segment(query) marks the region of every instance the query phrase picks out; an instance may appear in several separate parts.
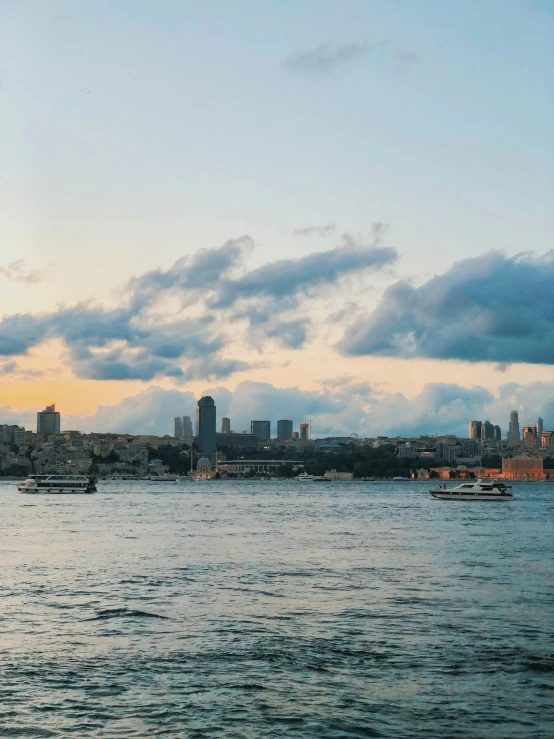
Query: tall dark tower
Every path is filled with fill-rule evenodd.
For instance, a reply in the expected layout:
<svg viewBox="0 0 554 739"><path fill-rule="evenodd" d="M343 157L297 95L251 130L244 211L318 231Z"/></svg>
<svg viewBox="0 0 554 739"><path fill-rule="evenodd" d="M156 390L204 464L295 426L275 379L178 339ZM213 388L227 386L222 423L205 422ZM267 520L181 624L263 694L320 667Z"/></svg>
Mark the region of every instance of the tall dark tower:
<svg viewBox="0 0 554 739"><path fill-rule="evenodd" d="M198 402L196 412L196 442L200 452L207 456L216 453L216 407L213 399L209 396L204 396Z"/></svg>

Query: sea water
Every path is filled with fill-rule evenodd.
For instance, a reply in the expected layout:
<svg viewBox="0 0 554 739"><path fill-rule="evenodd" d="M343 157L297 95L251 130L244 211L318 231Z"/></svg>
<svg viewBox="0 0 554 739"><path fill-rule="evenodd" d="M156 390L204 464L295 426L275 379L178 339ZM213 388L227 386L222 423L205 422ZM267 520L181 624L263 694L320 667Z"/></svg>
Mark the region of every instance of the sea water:
<svg viewBox="0 0 554 739"><path fill-rule="evenodd" d="M98 493L90 496L20 495L15 483L0 482L0 737L165 737L317 737L333 739L352 737L507 739L546 739L554 736L554 484L515 484L515 501L497 503L439 501L428 495L429 483L300 483L292 481L177 482L100 482Z"/></svg>

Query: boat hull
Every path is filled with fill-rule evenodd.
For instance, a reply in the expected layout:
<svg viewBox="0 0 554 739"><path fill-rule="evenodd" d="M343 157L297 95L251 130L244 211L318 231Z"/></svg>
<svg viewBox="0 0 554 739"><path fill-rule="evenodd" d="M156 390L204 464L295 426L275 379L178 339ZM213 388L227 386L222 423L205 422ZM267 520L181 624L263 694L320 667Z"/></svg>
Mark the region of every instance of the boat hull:
<svg viewBox="0 0 554 739"><path fill-rule="evenodd" d="M87 495L96 492L96 489L92 490L74 489L76 490L66 489L62 490L53 488L51 489L25 489L19 490L20 493L25 494L32 494L36 495L45 494L68 495Z"/></svg>
<svg viewBox="0 0 554 739"><path fill-rule="evenodd" d="M429 490L430 494L435 498L445 500L468 501L508 501L513 500L512 494L508 493L504 494L484 493L453 493L443 490Z"/></svg>

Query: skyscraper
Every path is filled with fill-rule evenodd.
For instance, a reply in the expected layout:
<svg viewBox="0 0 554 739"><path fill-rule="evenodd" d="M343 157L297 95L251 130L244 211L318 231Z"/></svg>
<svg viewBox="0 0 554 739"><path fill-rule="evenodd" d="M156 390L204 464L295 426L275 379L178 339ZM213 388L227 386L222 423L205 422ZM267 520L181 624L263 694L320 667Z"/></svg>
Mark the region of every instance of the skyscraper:
<svg viewBox="0 0 554 739"><path fill-rule="evenodd" d="M528 447L532 448L537 446L537 440L536 429L535 427L525 426L523 429L523 443Z"/></svg>
<svg viewBox="0 0 554 739"><path fill-rule="evenodd" d="M193 436L191 419L188 415L183 417L175 417L174 422L174 437L180 439L185 438L189 438Z"/></svg>
<svg viewBox="0 0 554 739"><path fill-rule="evenodd" d="M486 440L490 440L494 439L494 425L487 419L482 425L481 438Z"/></svg>
<svg viewBox="0 0 554 739"><path fill-rule="evenodd" d="M283 441L290 440L292 437L293 424L292 420L277 420L277 439Z"/></svg>
<svg viewBox="0 0 554 739"><path fill-rule="evenodd" d="M198 402L196 412L196 442L200 452L206 455L212 454L216 452L216 408L214 400L209 396L204 396Z"/></svg>
<svg viewBox="0 0 554 739"><path fill-rule="evenodd" d="M509 431L508 430L507 440L511 442L520 442L520 433L518 416L518 412L514 410L510 412Z"/></svg>
<svg viewBox="0 0 554 739"><path fill-rule="evenodd" d="M543 419L539 416L537 421L536 428L536 434L539 440L540 438L541 440L544 429L543 426Z"/></svg>
<svg viewBox="0 0 554 739"><path fill-rule="evenodd" d="M482 427L482 422L473 420L469 424L469 438L475 440L481 439Z"/></svg>
<svg viewBox="0 0 554 739"><path fill-rule="evenodd" d="M261 421L257 420L253 420L251 423L251 433L257 436L260 441L269 441L271 437L270 430L270 421L265 420Z"/></svg>
<svg viewBox="0 0 554 739"><path fill-rule="evenodd" d="M498 425L494 425L494 440L497 441L501 441L502 439L502 434L501 429Z"/></svg>
<svg viewBox="0 0 554 739"><path fill-rule="evenodd" d="M225 417L223 419L222 417L221 433L226 434L230 433L231 431L230 419Z"/></svg>
<svg viewBox="0 0 554 739"><path fill-rule="evenodd" d="M191 438L193 435L193 431L192 422L190 416L184 416L182 420L183 424L183 438Z"/></svg>
<svg viewBox="0 0 554 739"><path fill-rule="evenodd" d="M303 440L307 440L309 437L309 423L300 423L299 427L300 429L300 439Z"/></svg>
<svg viewBox="0 0 554 739"><path fill-rule="evenodd" d="M60 413L55 411L55 404L47 406L44 411L37 413L37 434L45 436L59 434L60 432L60 424L61 422Z"/></svg>

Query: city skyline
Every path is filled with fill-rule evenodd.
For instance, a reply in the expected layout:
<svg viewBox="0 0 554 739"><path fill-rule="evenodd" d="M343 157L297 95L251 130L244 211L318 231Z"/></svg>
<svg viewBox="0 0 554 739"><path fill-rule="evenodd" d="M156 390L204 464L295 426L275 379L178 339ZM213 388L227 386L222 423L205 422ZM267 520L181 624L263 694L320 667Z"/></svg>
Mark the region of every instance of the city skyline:
<svg viewBox="0 0 554 739"><path fill-rule="evenodd" d="M287 8L254 6L247 25L225 4L217 3L218 31L209 8L162 2L155 8L125 6L118 12L107 2L70 5L61 14L47 1L27 13L23 4L11 3L0 12L8 37L2 81L3 103L15 113L0 120L0 132L11 144L4 164L0 316L0 422L30 424L48 398L55 398L70 424L86 429L169 432L179 407L191 414L199 397L210 394L239 431L256 418L310 417L314 434L463 433L470 419L504 419L517 408L522 428L543 417L548 428L554 427L554 320L549 307L554 273L551 164L548 156L554 122L551 100L553 15L545 5L508 7L498 0L479 6L480 32L475 30L473 5L429 8L424 14L418 1L409 6L356 4L345 14L336 3L308 1ZM513 55L514 33L522 42L523 67ZM146 34L153 53L142 53ZM144 80L152 103L145 107Z"/></svg>

